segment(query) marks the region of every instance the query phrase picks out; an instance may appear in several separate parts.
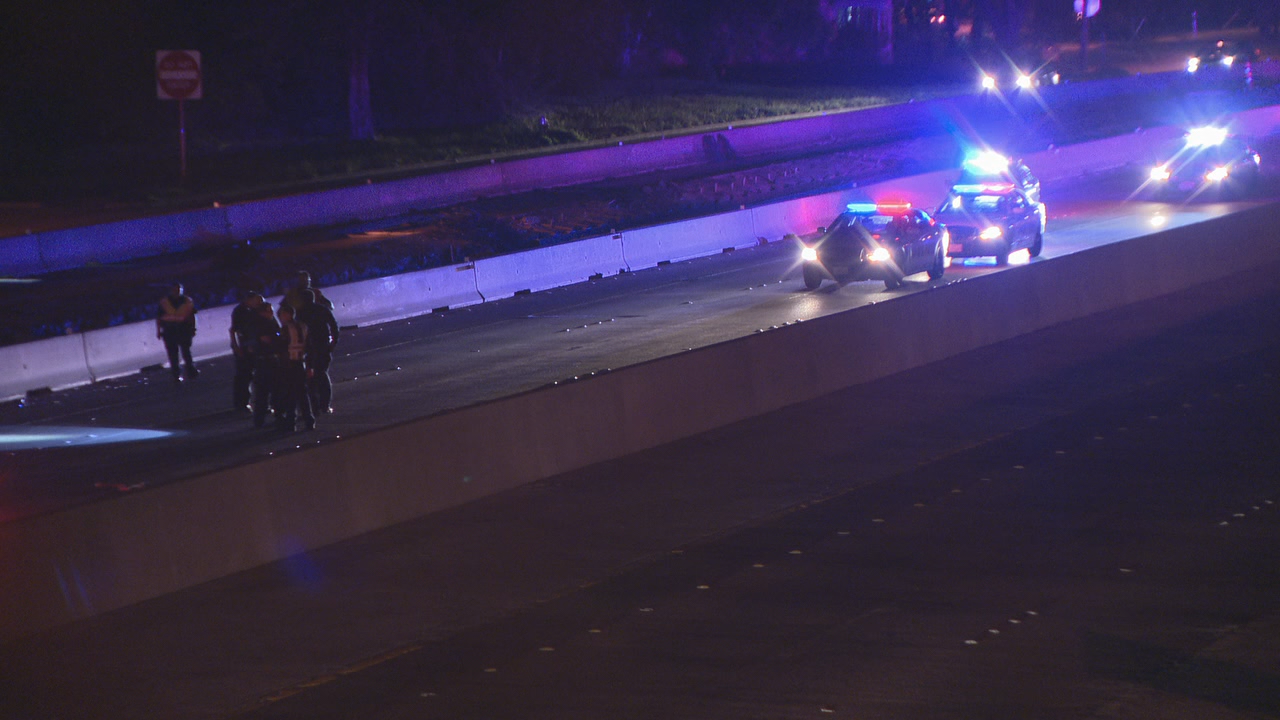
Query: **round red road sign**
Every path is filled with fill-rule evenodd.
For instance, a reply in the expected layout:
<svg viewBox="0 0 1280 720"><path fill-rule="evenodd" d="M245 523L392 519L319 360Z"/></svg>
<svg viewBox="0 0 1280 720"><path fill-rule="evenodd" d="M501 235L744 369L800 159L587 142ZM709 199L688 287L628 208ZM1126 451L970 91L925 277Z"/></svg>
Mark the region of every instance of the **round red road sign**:
<svg viewBox="0 0 1280 720"><path fill-rule="evenodd" d="M156 55L156 76L158 97L162 99L197 99L201 97L202 85L202 76L200 64L200 55L198 51L171 50L169 51L158 51Z"/></svg>

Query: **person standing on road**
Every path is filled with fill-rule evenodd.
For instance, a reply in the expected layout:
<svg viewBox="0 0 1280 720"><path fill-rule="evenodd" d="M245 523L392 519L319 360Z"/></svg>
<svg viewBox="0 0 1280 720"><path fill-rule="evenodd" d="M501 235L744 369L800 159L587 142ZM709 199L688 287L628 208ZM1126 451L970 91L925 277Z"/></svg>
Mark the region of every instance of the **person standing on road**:
<svg viewBox="0 0 1280 720"><path fill-rule="evenodd" d="M233 409L237 412L250 412L251 386L255 362L253 349L256 344L255 331L260 325L259 311L265 299L259 293L248 293L232 311L230 322L230 343L235 363L235 374L233 380Z"/></svg>
<svg viewBox="0 0 1280 720"><path fill-rule="evenodd" d="M161 299L156 323L157 327L157 338L163 340L169 360L171 372L175 382L180 383L183 379L179 364L179 353L185 362L186 378L193 379L199 374L192 357L191 348L196 329L196 311L193 300L184 294L184 286L180 283L174 283L171 287L169 295Z"/></svg>
<svg viewBox="0 0 1280 720"><path fill-rule="evenodd" d="M312 408L316 414L332 412L332 384L329 370L340 332L340 328L330 307L316 300L314 289L304 289L299 294L303 303L297 314L297 318L307 329L306 361L308 376L308 391Z"/></svg>
<svg viewBox="0 0 1280 720"><path fill-rule="evenodd" d="M258 314L252 326L252 342L248 350L254 361L252 381L254 426L260 428L264 426L267 416L274 409L279 415L282 406L280 398L279 381L280 371L276 349L280 332L280 327L275 317L271 304L264 301L258 308Z"/></svg>
<svg viewBox="0 0 1280 720"><path fill-rule="evenodd" d="M322 305L331 311L334 307L333 303L317 288L312 286L310 273L306 271L297 271L294 284L286 293L283 302L298 310L302 308L306 302L303 296L304 291L310 290L314 296L313 301Z"/></svg>
<svg viewBox="0 0 1280 720"><path fill-rule="evenodd" d="M286 304L281 304L277 314L281 327L277 348L280 369L279 386L281 397L276 422L278 428L290 431L297 430L300 423L308 430L314 429L315 421L307 388L307 369L305 364L307 343L307 327L296 320L293 308Z"/></svg>

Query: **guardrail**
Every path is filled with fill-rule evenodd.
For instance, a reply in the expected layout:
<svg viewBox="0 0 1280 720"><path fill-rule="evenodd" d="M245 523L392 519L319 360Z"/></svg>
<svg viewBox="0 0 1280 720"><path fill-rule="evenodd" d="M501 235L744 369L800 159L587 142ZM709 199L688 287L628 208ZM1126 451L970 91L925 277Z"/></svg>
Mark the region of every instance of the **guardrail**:
<svg viewBox="0 0 1280 720"><path fill-rule="evenodd" d="M955 171L941 171L891 180L869 186L786 201L723 214L652 227L463 264L353 283L325 289L336 305L335 314L343 325L370 325L511 296L676 261L781 239L788 234L806 234L827 223L850 201L895 196L931 208L943 197ZM60 389L128 374L165 361L162 345L155 340L153 323L143 322L0 348L0 400L14 399L34 390ZM1152 158L1154 151L1179 134L1179 128L1163 127L1091 142L1059 147L1029 156L1028 161L1044 181L1052 182ZM193 351L202 359L226 354L230 306L200 311L200 329ZM1243 112L1232 118L1233 127L1244 135L1269 135L1280 130L1280 105Z"/></svg>

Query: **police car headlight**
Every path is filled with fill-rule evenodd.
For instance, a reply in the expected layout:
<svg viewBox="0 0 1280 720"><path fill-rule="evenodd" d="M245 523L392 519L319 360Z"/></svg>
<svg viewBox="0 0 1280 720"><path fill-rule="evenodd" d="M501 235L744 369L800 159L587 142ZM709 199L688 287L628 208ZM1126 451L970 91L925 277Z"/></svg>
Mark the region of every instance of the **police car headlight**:
<svg viewBox="0 0 1280 720"><path fill-rule="evenodd" d="M990 226L981 231L979 238L986 240L993 240L1002 237L1003 233L1001 228L994 226Z"/></svg>
<svg viewBox="0 0 1280 720"><path fill-rule="evenodd" d="M1187 64L1187 72L1192 73L1197 72L1199 68L1200 62L1199 58L1193 57L1188 59Z"/></svg>
<svg viewBox="0 0 1280 720"><path fill-rule="evenodd" d="M1228 177L1229 171L1227 167L1220 166L1213 169L1205 175L1205 179L1210 182L1220 182Z"/></svg>
<svg viewBox="0 0 1280 720"><path fill-rule="evenodd" d="M1032 78L1025 74L1020 73L1016 79L1016 86L1022 89L1029 89L1032 85Z"/></svg>
<svg viewBox="0 0 1280 720"><path fill-rule="evenodd" d="M1221 58L1221 64L1226 67L1231 67L1233 64L1236 57L1228 55Z"/></svg>
<svg viewBox="0 0 1280 720"><path fill-rule="evenodd" d="M812 247L806 246L801 250L801 260L807 262L816 262L818 259L818 255L816 249Z"/></svg>
<svg viewBox="0 0 1280 720"><path fill-rule="evenodd" d="M1171 173L1167 165L1163 165L1152 168L1149 174L1150 179L1154 181L1166 181L1170 179Z"/></svg>
<svg viewBox="0 0 1280 720"><path fill-rule="evenodd" d="M869 260L873 262L885 262L889 261L891 256L889 251L885 248L881 247L877 247L872 250L868 257Z"/></svg>
<svg viewBox="0 0 1280 720"><path fill-rule="evenodd" d="M996 87L996 81L994 77L984 73L981 78L981 85L984 90L994 90Z"/></svg>

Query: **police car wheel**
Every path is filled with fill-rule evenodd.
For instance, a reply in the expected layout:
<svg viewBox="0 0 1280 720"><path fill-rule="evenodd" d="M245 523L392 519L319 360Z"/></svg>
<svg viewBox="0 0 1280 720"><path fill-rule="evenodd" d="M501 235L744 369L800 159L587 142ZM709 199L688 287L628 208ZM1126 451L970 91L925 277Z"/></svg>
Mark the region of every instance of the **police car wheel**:
<svg viewBox="0 0 1280 720"><path fill-rule="evenodd" d="M1037 231L1033 242L1029 249L1029 255L1034 258L1040 256L1043 248L1043 238L1041 233Z"/></svg>
<svg viewBox="0 0 1280 720"><path fill-rule="evenodd" d="M1007 266L1009 259L1009 250L1006 248L995 255L995 264L998 266Z"/></svg>
<svg viewBox="0 0 1280 720"><path fill-rule="evenodd" d="M886 290L893 290L903 286L903 280L899 277L895 275L890 275L884 279L884 283Z"/></svg>
<svg viewBox="0 0 1280 720"><path fill-rule="evenodd" d="M927 272L930 279L936 280L940 278L944 275L946 267L946 255L941 245L939 245L935 252L934 262Z"/></svg>
<svg viewBox="0 0 1280 720"><path fill-rule="evenodd" d="M817 289L823 281L823 277L820 271L815 267L811 265L804 265L803 272L804 282L807 289L812 290Z"/></svg>

